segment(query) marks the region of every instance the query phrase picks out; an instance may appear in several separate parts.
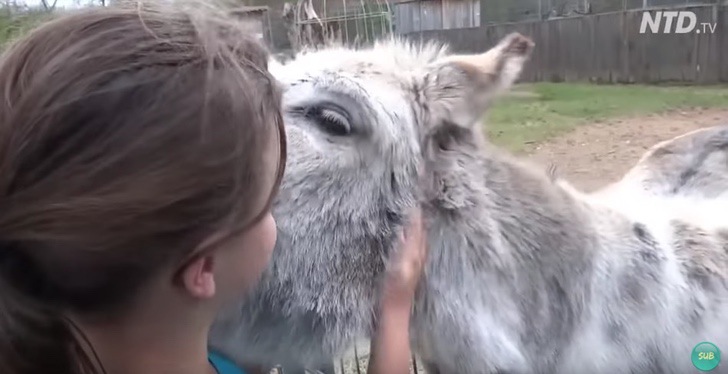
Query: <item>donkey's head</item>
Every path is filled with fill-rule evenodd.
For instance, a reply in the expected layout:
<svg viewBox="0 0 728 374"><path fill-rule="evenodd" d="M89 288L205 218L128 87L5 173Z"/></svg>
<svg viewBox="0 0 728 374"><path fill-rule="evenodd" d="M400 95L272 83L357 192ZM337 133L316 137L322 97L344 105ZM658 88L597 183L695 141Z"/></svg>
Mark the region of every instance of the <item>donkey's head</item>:
<svg viewBox="0 0 728 374"><path fill-rule="evenodd" d="M288 360L313 365L351 344L352 340L369 333L378 289L377 281L391 252L397 243L397 232L406 218L406 211L423 197L417 173L428 163L437 163L440 168L449 168L447 154L460 144L480 137L480 121L491 99L511 85L517 78L533 46L530 40L518 34L511 34L487 52L477 55L447 55L445 49L430 45L419 48L400 42L381 44L367 50L330 49L302 54L284 65L273 64L271 70L284 87L284 105L288 147L288 162L280 194L274 207L279 233L273 260L256 293L242 307L222 316L212 338L212 343L242 361L270 364ZM457 209L457 196L450 196L450 203Z"/></svg>

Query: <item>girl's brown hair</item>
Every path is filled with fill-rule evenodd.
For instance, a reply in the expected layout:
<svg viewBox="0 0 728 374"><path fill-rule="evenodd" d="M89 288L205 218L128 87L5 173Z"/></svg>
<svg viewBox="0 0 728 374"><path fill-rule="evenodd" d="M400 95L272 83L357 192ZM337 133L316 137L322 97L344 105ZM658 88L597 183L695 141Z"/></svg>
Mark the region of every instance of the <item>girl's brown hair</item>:
<svg viewBox="0 0 728 374"><path fill-rule="evenodd" d="M62 311L86 314L108 313L124 306L156 271L186 257L208 236L222 230L241 230L258 221L268 209L275 191L265 190L265 174L274 172L262 160L275 135L280 141L277 189L284 168L285 144L277 85L267 71L267 52L243 26L206 9L181 5L178 1L166 8L160 4L90 9L61 16L36 29L5 51L0 64L0 372L4 374L69 374L93 372L95 367ZM269 199L264 211L251 211L256 199Z"/></svg>

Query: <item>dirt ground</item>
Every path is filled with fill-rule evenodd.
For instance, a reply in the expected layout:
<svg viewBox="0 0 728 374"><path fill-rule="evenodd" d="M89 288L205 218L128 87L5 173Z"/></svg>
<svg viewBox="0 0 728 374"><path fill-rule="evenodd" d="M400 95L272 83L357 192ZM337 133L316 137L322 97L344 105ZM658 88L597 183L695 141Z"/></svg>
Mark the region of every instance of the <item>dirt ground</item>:
<svg viewBox="0 0 728 374"><path fill-rule="evenodd" d="M587 191L591 191L616 180L633 166L646 149L659 142L699 128L723 124L728 125L728 109L694 109L689 110L614 120L580 126L573 131L564 135L533 146L527 150L528 157L539 164L546 166L552 163L557 166L558 174Z"/></svg>

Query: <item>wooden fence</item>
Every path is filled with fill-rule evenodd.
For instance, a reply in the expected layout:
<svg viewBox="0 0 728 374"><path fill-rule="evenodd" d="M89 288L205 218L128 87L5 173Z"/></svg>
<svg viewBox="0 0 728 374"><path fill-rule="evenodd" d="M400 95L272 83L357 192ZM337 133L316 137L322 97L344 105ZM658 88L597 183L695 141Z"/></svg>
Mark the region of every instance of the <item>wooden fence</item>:
<svg viewBox="0 0 728 374"><path fill-rule="evenodd" d="M437 30L467 28L476 27L480 25L480 0L451 0L429 1L408 0L406 1L396 2L391 5L395 26L395 32L403 34L428 30Z"/></svg>
<svg viewBox="0 0 728 374"><path fill-rule="evenodd" d="M434 39L449 43L455 52L480 52L485 51L510 32L517 31L532 38L536 45L532 58L526 66L521 78L522 82L549 81L586 81L612 83L650 83L679 82L705 84L728 82L728 5L709 5L685 6L669 9L694 11L697 17L697 28L702 30L701 23L716 24L715 32L702 32L659 34L639 33L643 13L666 9L658 8L625 11L540 21L489 25L473 28L427 31L405 34L409 38L419 40Z"/></svg>

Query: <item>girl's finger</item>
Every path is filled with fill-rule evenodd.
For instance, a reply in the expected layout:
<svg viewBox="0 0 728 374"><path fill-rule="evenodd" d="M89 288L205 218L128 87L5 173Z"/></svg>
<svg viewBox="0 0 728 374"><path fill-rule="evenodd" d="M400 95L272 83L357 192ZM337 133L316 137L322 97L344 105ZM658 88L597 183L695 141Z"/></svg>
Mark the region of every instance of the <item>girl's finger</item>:
<svg viewBox="0 0 728 374"><path fill-rule="evenodd" d="M410 242L409 244L418 245L422 238L422 233L423 229L421 213L419 209L415 209L410 216L410 220L409 224L407 228L407 238Z"/></svg>

